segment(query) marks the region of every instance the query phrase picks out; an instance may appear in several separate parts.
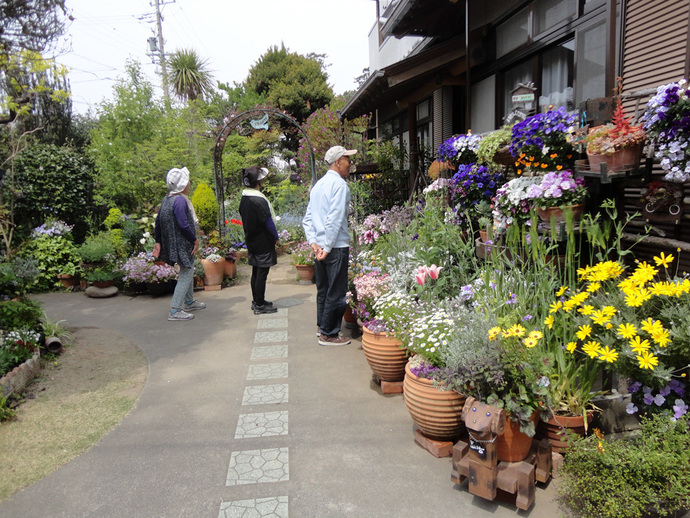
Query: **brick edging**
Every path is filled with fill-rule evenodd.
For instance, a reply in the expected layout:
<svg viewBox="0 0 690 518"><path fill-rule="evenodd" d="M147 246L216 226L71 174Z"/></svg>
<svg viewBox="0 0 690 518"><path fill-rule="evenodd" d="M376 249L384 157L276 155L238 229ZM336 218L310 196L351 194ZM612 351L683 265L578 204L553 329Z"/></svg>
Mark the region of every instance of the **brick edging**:
<svg viewBox="0 0 690 518"><path fill-rule="evenodd" d="M36 376L39 372L41 367L40 362L40 354L37 348L33 356L0 378L0 386L2 390L2 397L7 397L15 393L22 392Z"/></svg>

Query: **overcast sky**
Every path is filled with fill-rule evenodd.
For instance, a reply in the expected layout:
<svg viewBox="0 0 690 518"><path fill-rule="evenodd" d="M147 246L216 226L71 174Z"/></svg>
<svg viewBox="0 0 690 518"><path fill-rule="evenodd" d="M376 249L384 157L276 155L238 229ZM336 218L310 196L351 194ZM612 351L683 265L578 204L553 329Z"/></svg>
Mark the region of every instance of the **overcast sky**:
<svg viewBox="0 0 690 518"><path fill-rule="evenodd" d="M192 48L207 60L215 80L227 83L242 82L246 77L249 69L271 46L283 43L290 51L305 55L311 52L327 55L329 83L337 94L356 88L354 80L368 64L368 35L375 22L375 0L184 0L166 1L162 9L166 55L179 48ZM116 79L123 77L125 62L129 56L142 62L144 73L156 86L160 86L160 79L147 53L147 39L156 35L154 0L66 0L67 5L75 19L68 28L68 34L57 61L69 67L74 112L85 113L105 98L112 99L112 87Z"/></svg>

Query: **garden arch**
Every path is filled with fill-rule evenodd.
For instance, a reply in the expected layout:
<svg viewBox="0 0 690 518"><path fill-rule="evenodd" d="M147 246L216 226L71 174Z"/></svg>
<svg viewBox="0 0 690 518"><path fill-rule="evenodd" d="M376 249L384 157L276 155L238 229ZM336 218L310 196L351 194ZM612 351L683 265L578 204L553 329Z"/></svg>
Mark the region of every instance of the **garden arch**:
<svg viewBox="0 0 690 518"><path fill-rule="evenodd" d="M214 176L217 201L219 205L219 214L218 227L221 234L224 225L225 217L222 160L222 156L226 140L229 135L247 121L254 130L264 129L269 130L269 120L271 115L279 117L287 121L297 128L306 141L309 148L310 155L311 181L312 187L316 180L316 175L315 160L312 146L310 142L307 134L295 119L280 111L269 108L254 108L243 112L235 116L230 120L226 122L218 135L214 149Z"/></svg>

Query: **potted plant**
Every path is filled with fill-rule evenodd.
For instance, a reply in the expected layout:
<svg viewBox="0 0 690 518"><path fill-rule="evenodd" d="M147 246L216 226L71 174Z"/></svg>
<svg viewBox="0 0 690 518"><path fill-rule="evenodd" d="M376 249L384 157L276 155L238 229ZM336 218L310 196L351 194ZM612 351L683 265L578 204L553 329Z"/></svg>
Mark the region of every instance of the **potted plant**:
<svg viewBox="0 0 690 518"><path fill-rule="evenodd" d="M464 213L469 220L470 227L476 228L479 217L490 214L490 201L496 194L497 189L504 183L504 175L499 172L494 172L486 166L475 164L461 165L451 179L451 194L453 206Z"/></svg>
<svg viewBox="0 0 690 518"><path fill-rule="evenodd" d="M301 241L288 250L291 255L291 263L296 267L300 280L300 284L311 284L314 276L314 268L315 256L308 242L306 241Z"/></svg>
<svg viewBox="0 0 690 518"><path fill-rule="evenodd" d="M534 115L512 126L510 153L515 159L518 174L528 171L539 172L546 170L553 170L558 171L571 168L574 162L574 150L568 136L577 120L577 113L570 114L561 106L556 110L552 110Z"/></svg>
<svg viewBox="0 0 690 518"><path fill-rule="evenodd" d="M591 169L599 172L602 163L606 163L608 170L613 171L637 166L640 161L643 147L646 137L646 133L641 126L634 126L630 123L631 117L626 117L620 98L618 98L617 105L612 118L612 123L597 127L592 129L584 139L587 144L586 151Z"/></svg>
<svg viewBox="0 0 690 518"><path fill-rule="evenodd" d="M204 280L205 290L221 290L225 269L225 257L219 253L219 248L214 246L206 246L199 249L200 261L205 273Z"/></svg>
<svg viewBox="0 0 690 518"><path fill-rule="evenodd" d="M438 158L443 162L449 162L454 167L460 164L471 164L477 162L477 153L482 137L478 135L474 135L470 133L452 136L441 144L438 149Z"/></svg>
<svg viewBox="0 0 690 518"><path fill-rule="evenodd" d="M541 181L540 177L520 176L509 181L497 189L496 195L493 199L493 209L492 213L497 232L501 233L505 233L508 227L514 225L518 226L527 224L531 218L532 199L528 194L528 190L532 185L537 184Z"/></svg>
<svg viewBox="0 0 690 518"><path fill-rule="evenodd" d="M101 265L116 256L115 249L111 235L107 232L102 232L88 236L83 244L78 249L78 253L86 270L91 269Z"/></svg>
<svg viewBox="0 0 690 518"><path fill-rule="evenodd" d="M491 168L496 168L500 166L513 166L515 161L510 152L510 147L512 130L512 126L503 126L503 127L488 134L483 136L478 146L477 153L478 163Z"/></svg>
<svg viewBox="0 0 690 518"><path fill-rule="evenodd" d="M204 287L204 283L203 280L205 276L205 272L200 259L197 257L195 257L194 262L194 277L195 281L194 288L198 288L200 289Z"/></svg>
<svg viewBox="0 0 690 518"><path fill-rule="evenodd" d="M648 101L645 113L642 117L643 128L647 133L655 148L655 157L660 160L661 167L666 173L664 178L669 181L680 182L686 182L690 177L690 149L685 144L690 136L690 129L687 123L687 118L690 113L690 96L688 92L688 83L685 78L677 82L668 83L657 88L656 94Z"/></svg>
<svg viewBox="0 0 690 518"><path fill-rule="evenodd" d="M97 288L101 288L101 289L109 287L113 285L114 280L120 277L120 273L113 271L112 264L105 264L105 265L96 267L87 271L85 277L86 281L90 283Z"/></svg>
<svg viewBox="0 0 690 518"><path fill-rule="evenodd" d="M570 211L573 215L573 220L578 222L585 208L584 202L590 194L583 178L575 178L570 170L546 173L538 182L527 187L526 196L531 201L531 205L537 209L540 219L547 223L553 222L557 224L565 220L565 212Z"/></svg>
<svg viewBox="0 0 690 518"><path fill-rule="evenodd" d="M123 273L122 281L126 284L144 283L152 295L159 295L168 292L170 288L169 283L177 278L177 272L174 266L166 264L155 264L151 255L141 251L140 253L125 260L117 269Z"/></svg>
<svg viewBox="0 0 690 518"><path fill-rule="evenodd" d="M59 353L62 349L64 344L68 343L72 339L72 335L64 324L66 320L53 321L49 319L45 313L41 322L42 331L45 337L45 347L48 352L54 354Z"/></svg>

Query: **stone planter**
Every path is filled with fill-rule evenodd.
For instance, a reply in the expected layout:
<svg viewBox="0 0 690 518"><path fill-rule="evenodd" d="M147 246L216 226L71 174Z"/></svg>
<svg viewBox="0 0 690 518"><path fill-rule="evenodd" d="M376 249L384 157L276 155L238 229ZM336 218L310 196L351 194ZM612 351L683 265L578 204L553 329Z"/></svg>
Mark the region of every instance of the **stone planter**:
<svg viewBox="0 0 690 518"><path fill-rule="evenodd" d="M403 387L405 404L414 422L422 433L430 439L441 441L450 441L455 442L465 432L465 426L462 417L462 410L467 397L452 390L444 391L434 387L431 380L417 377L411 371L406 363Z"/></svg>
<svg viewBox="0 0 690 518"><path fill-rule="evenodd" d="M387 333L373 333L364 325L362 339L362 347L368 363L373 372L379 380L390 382L398 382L403 380L405 376L405 367L408 360L408 356L406 350L401 348L402 343Z"/></svg>
<svg viewBox="0 0 690 518"><path fill-rule="evenodd" d="M37 348L32 357L0 378L0 388L2 397L7 397L12 394L22 392L30 383L40 371L40 353Z"/></svg>
<svg viewBox="0 0 690 518"><path fill-rule="evenodd" d="M314 275L314 265L295 265L297 272L299 276L299 283L305 285L312 284Z"/></svg>

